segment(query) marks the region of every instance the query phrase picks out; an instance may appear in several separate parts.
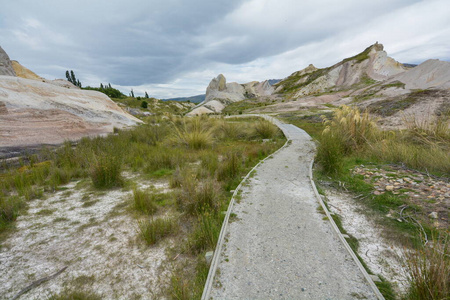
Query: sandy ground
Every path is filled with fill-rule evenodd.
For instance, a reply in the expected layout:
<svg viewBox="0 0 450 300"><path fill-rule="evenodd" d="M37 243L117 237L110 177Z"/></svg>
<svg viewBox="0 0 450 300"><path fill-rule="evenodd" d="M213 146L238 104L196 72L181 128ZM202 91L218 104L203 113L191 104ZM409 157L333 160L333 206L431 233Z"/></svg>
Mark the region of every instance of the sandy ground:
<svg viewBox="0 0 450 300"><path fill-rule="evenodd" d="M377 225L375 221L366 216L363 212L364 208L360 205L350 195L332 190L328 190L326 198L331 212L338 214L341 218L343 227L349 234L357 239L359 243L358 253L367 265L371 271L377 275L381 275L393 284L397 292L401 293L406 291L407 285L406 274L401 262L402 253L402 249L385 240L382 236L382 228Z"/></svg>
<svg viewBox="0 0 450 300"><path fill-rule="evenodd" d="M66 190L51 194L45 199L32 201L26 214L17 219L17 230L4 241L0 250L0 299L9 299L34 281L52 274L64 267L69 266L62 274L25 294L19 299L45 299L66 289L93 291L105 299L151 299L158 298L161 291L161 283L167 276L167 271L163 266L166 259L166 250L170 245L170 241L163 242L153 247L149 247L143 244L138 235L137 223L127 207L127 200L132 192L117 190L100 193L76 187L77 181L65 186ZM168 187L165 183L157 186L161 191Z"/></svg>
<svg viewBox="0 0 450 300"><path fill-rule="evenodd" d="M334 232L330 224L318 211L319 204L315 197L308 175L309 165L314 156L314 145L310 137L302 130L292 125L284 125L280 127L293 142L256 168L256 173L242 190L242 199L234 205L232 210L237 219L229 224L224 246L221 250L218 266L210 297L217 299L377 299L355 263Z"/></svg>

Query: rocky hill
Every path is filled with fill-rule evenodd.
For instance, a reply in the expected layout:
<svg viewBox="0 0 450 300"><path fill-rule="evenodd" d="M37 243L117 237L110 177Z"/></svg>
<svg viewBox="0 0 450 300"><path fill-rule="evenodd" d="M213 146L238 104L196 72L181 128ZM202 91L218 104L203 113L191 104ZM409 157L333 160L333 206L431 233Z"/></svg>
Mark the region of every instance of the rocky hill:
<svg viewBox="0 0 450 300"><path fill-rule="evenodd" d="M79 89L66 80L45 80L16 62L11 62L7 54L0 47L0 148L11 147L21 147L42 144L58 144L68 140L76 140L82 137L103 134L112 132L114 127L121 128L134 125L141 121L124 111L103 93Z"/></svg>
<svg viewBox="0 0 450 300"><path fill-rule="evenodd" d="M225 107L231 103L241 101L245 99L252 99L258 97L270 96L274 91L273 87L267 80L262 82L255 81L244 84L240 84L235 82L227 83L224 75L221 74L212 79L206 90L205 100L195 107L189 114L190 115L220 113Z"/></svg>
<svg viewBox="0 0 450 300"><path fill-rule="evenodd" d="M326 110L331 106L336 106L344 104L354 104L362 108L367 108L381 119L381 124L387 128L392 127L402 127L406 116L413 115L420 118L425 116L445 114L450 114L450 62L442 61L434 59L428 60L417 66L401 64L387 55L382 44L375 43L356 55L345 59L329 67L320 69L311 64L307 67L294 73L264 90L264 94L256 92L249 97L245 96L245 85L234 84L230 89L223 76L219 76L213 80L207 90L211 96L205 101L200 109L210 108L206 113L222 111L224 106L229 105L225 112L236 113L231 107L236 106L240 112L255 113L274 113L297 112L310 108ZM220 100L220 105L215 102L217 98L227 98L231 101ZM215 110L209 107L215 104L220 108Z"/></svg>

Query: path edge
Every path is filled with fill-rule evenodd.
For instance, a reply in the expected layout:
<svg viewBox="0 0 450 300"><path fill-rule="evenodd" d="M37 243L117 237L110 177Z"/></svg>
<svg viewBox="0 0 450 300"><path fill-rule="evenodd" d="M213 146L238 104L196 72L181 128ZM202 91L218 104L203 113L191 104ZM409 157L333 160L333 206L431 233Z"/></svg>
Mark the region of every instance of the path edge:
<svg viewBox="0 0 450 300"><path fill-rule="evenodd" d="M380 300L385 300L384 296L383 296L374 282L358 258L355 253L346 240L340 231L334 220L331 215L331 214L323 201L317 189L313 179L313 175L312 171L314 162L314 158L310 164L309 171L309 175L310 183L313 189L315 196L317 200L320 204L324 211L336 234L350 255L353 259L363 275L376 296Z"/></svg>
<svg viewBox="0 0 450 300"><path fill-rule="evenodd" d="M262 160L250 170L236 188L232 196L224 219L219 236L218 240L211 263L208 274L207 280L205 284L201 298L203 300L209 299L212 287L220 256L223 246L225 237L229 222L230 215L234 205L236 197L242 186L248 179L255 169L258 167L268 159L286 147L291 144L291 139L286 137L286 141L284 145L274 152ZM261 117L267 119L265 116L253 115L240 115L238 116L229 116L232 117ZM274 117L270 117L269 121L273 123L278 127L276 123L271 120Z"/></svg>
<svg viewBox="0 0 450 300"><path fill-rule="evenodd" d="M239 184L235 190L230 201L222 226L219 237L209 270L207 280L205 284L201 299L201 300L205 300L209 299L220 256L222 250L231 212L234 205L235 199L241 187L247 180L255 169L268 159L289 145L293 141L283 132L287 140L284 145L261 161L253 167ZM376 296L380 300L385 300L384 296L381 293L366 270L361 263L351 247L341 233L319 193L314 182L312 168L313 170L314 159L311 160L308 172L309 179L316 199L320 204L324 211L330 223L339 239L355 262L361 272ZM230 117L260 117L269 121L278 127L281 121L271 116L263 115L248 115L227 116Z"/></svg>

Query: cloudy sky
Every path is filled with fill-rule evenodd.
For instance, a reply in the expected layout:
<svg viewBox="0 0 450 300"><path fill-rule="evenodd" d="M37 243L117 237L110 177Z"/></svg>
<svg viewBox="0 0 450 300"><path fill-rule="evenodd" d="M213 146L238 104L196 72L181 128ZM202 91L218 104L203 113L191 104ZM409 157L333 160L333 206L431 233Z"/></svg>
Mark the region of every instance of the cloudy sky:
<svg viewBox="0 0 450 300"><path fill-rule="evenodd" d="M377 41L382 43L390 56L401 62L418 64L431 57L450 61L450 4L448 0L375 0L369 1L351 0L128 0L0 0L0 44L10 57L42 76L51 79L65 77L65 71L72 68L83 85L99 86L99 82L110 83L127 94L132 87L137 95L148 92L150 96L161 98L202 94L213 77L223 72L228 81L245 82L285 77L311 63L318 67L325 67L358 53Z"/></svg>

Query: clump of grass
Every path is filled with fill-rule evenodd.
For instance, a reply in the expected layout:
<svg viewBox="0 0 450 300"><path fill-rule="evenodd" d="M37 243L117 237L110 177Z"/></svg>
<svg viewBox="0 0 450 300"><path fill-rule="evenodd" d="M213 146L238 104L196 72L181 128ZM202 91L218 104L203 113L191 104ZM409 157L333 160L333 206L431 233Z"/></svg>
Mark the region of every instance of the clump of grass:
<svg viewBox="0 0 450 300"><path fill-rule="evenodd" d="M325 127L320 138L320 142L317 151L317 161L320 163L325 174L330 175L335 175L343 173L344 156L349 155L362 150L373 142L380 135L379 130L375 122L367 112L362 113L356 108L344 106L335 109L331 119L324 119L324 123Z"/></svg>
<svg viewBox="0 0 450 300"><path fill-rule="evenodd" d="M345 149L341 139L338 135L329 132L320 138L320 143L317 149L316 160L321 166L324 173L328 175L337 175L343 173L344 159L344 155Z"/></svg>
<svg viewBox="0 0 450 300"><path fill-rule="evenodd" d="M245 137L246 134L244 129L242 128L242 124L223 120L221 121L220 121L216 128L217 135L223 140L236 140Z"/></svg>
<svg viewBox="0 0 450 300"><path fill-rule="evenodd" d="M15 221L18 216L20 211L25 205L25 201L21 199L21 198L17 196L13 196L5 197L0 196L0 230L9 223Z"/></svg>
<svg viewBox="0 0 450 300"><path fill-rule="evenodd" d="M407 295L407 299L418 300L428 299L432 300L439 299L447 299L450 294L450 267L449 246L449 238L447 237L441 240L437 239L427 245L416 251L405 251L405 264L407 269L408 279L410 284L410 288Z"/></svg>
<svg viewBox="0 0 450 300"><path fill-rule="evenodd" d="M179 300L188 300L192 299L192 295L191 288L192 290L192 285L189 279L186 277L179 274L173 274L171 278L169 291L170 295L170 299Z"/></svg>
<svg viewBox="0 0 450 300"><path fill-rule="evenodd" d="M435 116L429 115L421 118L414 115L403 118L406 125L408 134L417 141L424 144L434 145L436 143L447 143L450 139L450 119L445 116Z"/></svg>
<svg viewBox="0 0 450 300"><path fill-rule="evenodd" d="M158 170L163 169L167 169L172 170L183 165L184 161L189 159L189 153L184 153L179 149L175 149L164 147L158 147L151 149L148 154L147 158L144 163L145 167L144 168L145 172L152 173Z"/></svg>
<svg viewBox="0 0 450 300"><path fill-rule="evenodd" d="M92 164L91 162L90 174L94 187L102 189L107 188L118 187L123 185L123 180L121 175L122 163L121 159L118 156L104 154L99 156L94 157Z"/></svg>
<svg viewBox="0 0 450 300"><path fill-rule="evenodd" d="M242 169L242 155L236 151L232 151L232 152L227 153L218 167L217 174L217 178L219 181L223 181L230 180L237 176L240 172Z"/></svg>
<svg viewBox="0 0 450 300"><path fill-rule="evenodd" d="M260 138L265 139L271 139L276 135L278 131L277 127L270 122L266 120L258 120L254 126L254 131L256 135Z"/></svg>
<svg viewBox="0 0 450 300"><path fill-rule="evenodd" d="M325 128L322 134L325 138L329 136L335 136L340 138L347 154L360 149L379 135L379 130L375 121L370 116L367 111L362 113L357 108L344 105L334 110L332 119L325 119L324 122Z"/></svg>
<svg viewBox="0 0 450 300"><path fill-rule="evenodd" d="M170 235L176 233L178 226L176 222L173 218L165 217L157 218L140 221L138 222L139 228L141 235L147 244L151 245L155 244L165 237Z"/></svg>
<svg viewBox="0 0 450 300"><path fill-rule="evenodd" d="M146 214L154 214L157 210L157 206L152 195L147 192L138 189L134 189L136 190L133 190L133 205L135 210L142 212Z"/></svg>
<svg viewBox="0 0 450 300"><path fill-rule="evenodd" d="M181 191L178 193L177 200L178 207L182 210L192 215L200 215L206 212L217 212L221 204L222 196L222 192L219 183L212 179L207 179L199 181L194 178L190 178L188 177L182 181L181 187Z"/></svg>
<svg viewBox="0 0 450 300"><path fill-rule="evenodd" d="M220 233L222 222L221 218L219 218L217 214L207 212L200 216L199 216L197 224L194 230L190 236L188 240L188 247L192 253L197 254L203 251L208 250L214 250Z"/></svg>
<svg viewBox="0 0 450 300"><path fill-rule="evenodd" d="M179 144L184 145L189 148L198 150L206 148L212 145L213 139L213 135L211 130L208 125L209 122L206 121L205 118L200 117L196 117L189 121L188 123L185 119L181 125L175 125L175 134L174 141Z"/></svg>

